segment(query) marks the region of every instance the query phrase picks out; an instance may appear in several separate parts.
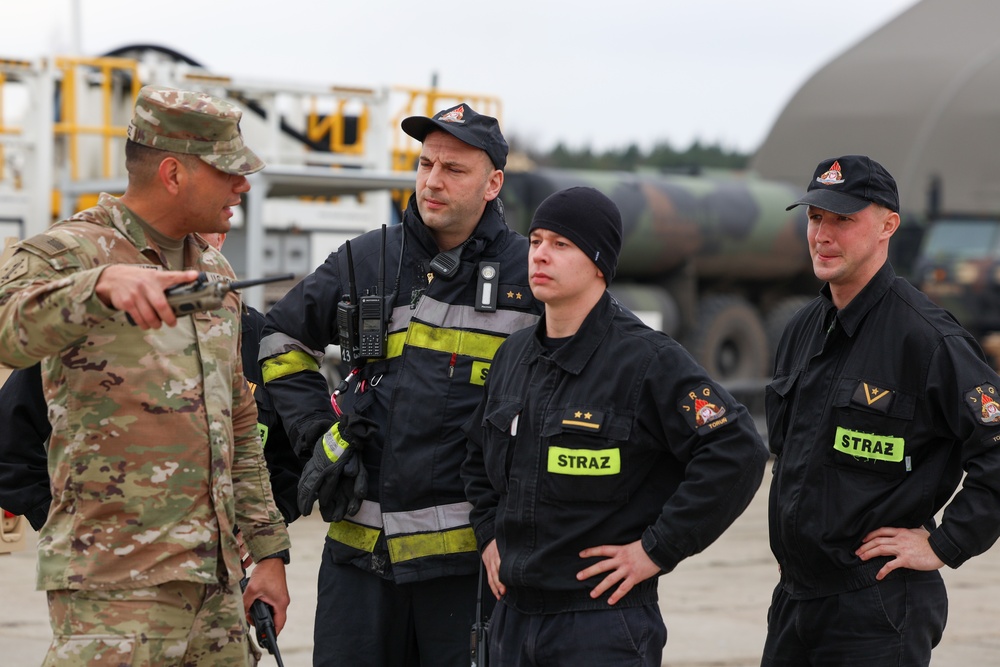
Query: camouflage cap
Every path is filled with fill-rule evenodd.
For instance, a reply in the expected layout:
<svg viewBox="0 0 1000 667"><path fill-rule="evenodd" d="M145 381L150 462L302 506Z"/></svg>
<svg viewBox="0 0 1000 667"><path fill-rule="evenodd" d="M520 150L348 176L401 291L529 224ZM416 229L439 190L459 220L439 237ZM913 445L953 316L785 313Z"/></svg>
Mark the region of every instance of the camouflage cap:
<svg viewBox="0 0 1000 667"><path fill-rule="evenodd" d="M158 86L145 86L140 90L128 130L128 138L142 145L175 153L195 155L208 164L225 173L245 175L259 171L265 166L263 161L245 145L239 126L242 113L236 106L223 99L199 92L177 90Z"/></svg>

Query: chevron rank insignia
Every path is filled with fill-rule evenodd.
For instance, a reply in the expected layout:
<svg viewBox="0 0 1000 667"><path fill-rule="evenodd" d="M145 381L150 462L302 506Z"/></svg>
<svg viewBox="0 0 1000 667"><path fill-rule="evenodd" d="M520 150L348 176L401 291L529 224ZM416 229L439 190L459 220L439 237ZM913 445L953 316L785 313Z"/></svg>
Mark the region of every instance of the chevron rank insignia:
<svg viewBox="0 0 1000 667"><path fill-rule="evenodd" d="M893 391L885 388L876 384L862 381L858 384L850 402L857 405L886 414L890 408L894 395Z"/></svg>

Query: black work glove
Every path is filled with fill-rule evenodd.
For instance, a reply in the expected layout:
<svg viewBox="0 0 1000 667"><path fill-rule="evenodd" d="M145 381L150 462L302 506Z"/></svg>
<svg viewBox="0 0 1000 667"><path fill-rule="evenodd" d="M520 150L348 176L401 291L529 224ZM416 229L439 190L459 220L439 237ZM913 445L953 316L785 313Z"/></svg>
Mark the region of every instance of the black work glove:
<svg viewBox="0 0 1000 667"><path fill-rule="evenodd" d="M327 484L320 487L319 502L321 513L326 522L339 522L346 516L353 516L359 511L361 504L367 493L368 479L367 472L361 460L360 454L355 454L345 463L338 482L335 486Z"/></svg>
<svg viewBox="0 0 1000 667"><path fill-rule="evenodd" d="M343 415L320 439L315 445L312 458L305 464L298 486L297 505L303 516L307 516L311 513L314 502L319 499L321 512L325 521L340 521L348 514L356 514L367 491L367 474L361 459L361 451L374 437L379 427L373 420L349 413Z"/></svg>

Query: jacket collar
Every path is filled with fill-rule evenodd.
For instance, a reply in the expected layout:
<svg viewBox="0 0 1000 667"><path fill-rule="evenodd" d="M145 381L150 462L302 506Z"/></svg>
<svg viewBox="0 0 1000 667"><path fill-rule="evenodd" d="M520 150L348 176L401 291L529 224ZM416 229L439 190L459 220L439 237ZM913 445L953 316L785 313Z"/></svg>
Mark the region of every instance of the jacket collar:
<svg viewBox="0 0 1000 667"><path fill-rule="evenodd" d="M493 245L507 231L502 202L498 197L487 204L483 214L471 236L474 242L469 244L481 252L485 248ZM420 216L416 203L416 194L412 194L409 200L402 221L408 235L430 256L436 255L439 251L436 242ZM503 248L499 248L494 251L498 252Z"/></svg>
<svg viewBox="0 0 1000 667"><path fill-rule="evenodd" d="M605 339L614 317L620 307L616 300L606 290L587 316L576 333L550 355L551 360L564 371L573 375L579 375ZM534 333L522 359L523 363L531 364L547 352L540 341L545 331L545 316L543 315L534 328Z"/></svg>
<svg viewBox="0 0 1000 667"><path fill-rule="evenodd" d="M121 233L125 236L141 251L151 250L155 252L148 240L137 215L122 203L120 199L106 193L100 193L97 205L108 211L111 224Z"/></svg>
<svg viewBox="0 0 1000 667"><path fill-rule="evenodd" d="M845 332L852 337L869 311L882 299L889 290L896 279L896 275L890 263L886 261L865 287L842 309L838 311L836 316ZM833 306L829 284L825 284L821 291L821 295Z"/></svg>

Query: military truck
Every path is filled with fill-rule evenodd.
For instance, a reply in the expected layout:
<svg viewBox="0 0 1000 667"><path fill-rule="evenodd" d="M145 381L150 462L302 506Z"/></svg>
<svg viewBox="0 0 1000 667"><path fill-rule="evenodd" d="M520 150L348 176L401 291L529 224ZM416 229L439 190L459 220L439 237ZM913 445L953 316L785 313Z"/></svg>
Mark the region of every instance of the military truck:
<svg viewBox="0 0 1000 667"><path fill-rule="evenodd" d="M1000 362L1000 352L994 342L996 333L1000 331L1000 217L992 215L953 215L938 215L928 223L913 271L912 281L936 303L950 311L966 329L978 339L991 357L995 368Z"/></svg>
<svg viewBox="0 0 1000 667"><path fill-rule="evenodd" d="M535 169L523 172L508 171L501 195L509 225L523 233L527 230L532 212L545 197L560 189L580 185L596 187L616 202L623 215L624 241L612 293L648 323L681 341L713 376L722 381L754 380L770 374L777 341L790 316L816 294L819 286L813 274L806 240L804 208L785 210L802 192L792 185L725 173L676 174L578 171Z"/></svg>

